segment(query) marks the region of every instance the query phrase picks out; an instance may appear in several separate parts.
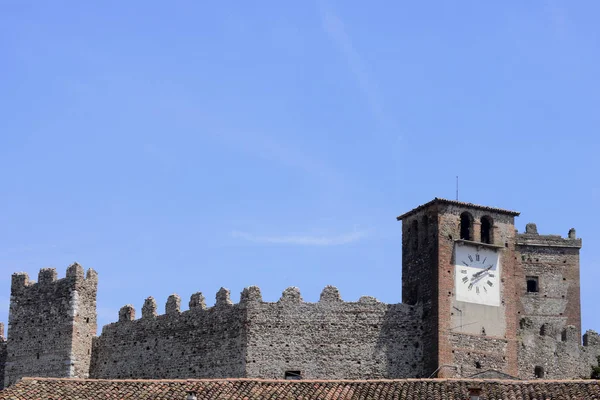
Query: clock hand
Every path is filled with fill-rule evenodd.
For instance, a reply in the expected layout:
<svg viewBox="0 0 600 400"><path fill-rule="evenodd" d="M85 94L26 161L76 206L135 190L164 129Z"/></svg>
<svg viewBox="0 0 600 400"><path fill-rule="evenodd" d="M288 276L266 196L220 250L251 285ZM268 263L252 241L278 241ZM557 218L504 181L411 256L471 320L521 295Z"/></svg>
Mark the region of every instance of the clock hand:
<svg viewBox="0 0 600 400"><path fill-rule="evenodd" d="M476 278L481 275L488 272L492 267L493 269L493 265L491 265L485 269L478 272L474 274L473 275L472 279Z"/></svg>
<svg viewBox="0 0 600 400"><path fill-rule="evenodd" d="M480 275L480 276L472 278L471 283L472 284L474 284L478 282L483 279L483 278L487 276L485 275Z"/></svg>

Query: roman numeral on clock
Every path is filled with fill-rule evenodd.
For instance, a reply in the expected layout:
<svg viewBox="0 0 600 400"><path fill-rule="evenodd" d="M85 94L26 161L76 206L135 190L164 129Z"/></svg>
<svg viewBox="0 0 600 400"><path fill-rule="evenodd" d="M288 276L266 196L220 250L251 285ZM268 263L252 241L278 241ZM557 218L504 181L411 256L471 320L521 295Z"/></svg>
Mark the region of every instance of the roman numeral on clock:
<svg viewBox="0 0 600 400"><path fill-rule="evenodd" d="M469 253L468 257L471 262L473 262L473 258Z"/></svg>
<svg viewBox="0 0 600 400"><path fill-rule="evenodd" d="M476 261L479 261L480 259L480 255L478 254L477 253L475 257Z"/></svg>
<svg viewBox="0 0 600 400"><path fill-rule="evenodd" d="M491 287L493 286L493 283L492 282L488 280L486 283Z"/></svg>
<svg viewBox="0 0 600 400"><path fill-rule="evenodd" d="M463 283L467 283L469 279L468 277L464 277L462 280Z"/></svg>

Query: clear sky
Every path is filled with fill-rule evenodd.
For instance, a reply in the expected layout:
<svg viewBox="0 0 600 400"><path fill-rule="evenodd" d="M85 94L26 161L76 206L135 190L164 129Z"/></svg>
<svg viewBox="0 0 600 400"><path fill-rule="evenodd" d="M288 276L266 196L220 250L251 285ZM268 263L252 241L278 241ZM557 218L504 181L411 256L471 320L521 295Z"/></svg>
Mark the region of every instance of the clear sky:
<svg viewBox="0 0 600 400"><path fill-rule="evenodd" d="M521 211L516 227L522 232L527 222L537 222L540 233L566 234L572 226L583 239L581 261L583 328L600 330L598 310L600 165L598 129L600 122L600 3L596 1L414 2L303 1L221 2L156 2L150 1L54 2L0 0L0 320L7 321L11 273L26 270L35 281L40 267L57 267L60 278L74 260L99 272L98 312L100 325L116 320L119 307L131 302L140 316L144 297L155 296L162 314L168 294L181 294L184 310L192 293L202 291L211 305L220 286L229 288L236 303L243 287L258 284L266 301L276 301L287 286L299 286L305 301L316 301L325 284L337 285L346 301L368 294L388 303L401 301L401 226L394 217L435 197L455 198L455 176L460 175L460 200Z"/></svg>

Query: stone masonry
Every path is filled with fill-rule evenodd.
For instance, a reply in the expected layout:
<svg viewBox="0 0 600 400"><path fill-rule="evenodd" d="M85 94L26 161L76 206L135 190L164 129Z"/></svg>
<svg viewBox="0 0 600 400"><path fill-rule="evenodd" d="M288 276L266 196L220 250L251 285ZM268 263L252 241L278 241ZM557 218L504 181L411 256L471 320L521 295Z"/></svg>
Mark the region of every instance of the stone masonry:
<svg viewBox="0 0 600 400"><path fill-rule="evenodd" d="M249 287L242 292L240 302L233 305L226 289L219 290L215 307L205 308L202 293L192 294L189 311L182 311L172 305L180 303L177 295L168 297L164 315L157 315L154 299L146 299L141 319L135 320L133 308L128 305L121 309L119 322L104 326L101 336L95 340L90 377L95 378L219 378L236 377L283 378L286 371L298 371L305 378L344 378L421 376L422 345L419 333L420 306L388 305L369 297L363 297L357 302L343 302L335 287L326 287L318 303L304 303L297 288L287 288L278 303L263 302L259 288Z"/></svg>
<svg viewBox="0 0 600 400"><path fill-rule="evenodd" d="M65 278L58 279L55 269L41 269L37 283L30 281L26 273L13 274L7 339L0 337L0 369L7 386L26 376L123 379L142 378L163 379L184 378L357 379L491 376L512 376L524 379L545 378L587 378L600 353L600 335L590 330L581 338L579 278L579 250L582 244L572 229L566 237L538 234L536 224L528 224L526 232L518 234L513 224L517 212L441 199L435 199L397 218L402 221L402 304L384 304L367 295L354 302L343 301L336 287L327 286L316 303L304 302L298 288L286 288L278 302L265 302L257 286L244 289L237 304L232 302L228 289L218 291L214 307L207 307L202 292L191 295L188 311L181 311L181 297L170 295L161 314L153 297L146 298L138 319L134 307L128 304L119 310L118 321L105 326L96 338L96 309L97 273L74 264L68 268ZM456 301L454 248L462 244L491 249L500 255L502 276L499 307Z"/></svg>
<svg viewBox="0 0 600 400"><path fill-rule="evenodd" d="M76 377L83 378L89 376L92 342L97 330L96 317L96 304L97 274L90 268L84 278L84 269L76 263L69 267L65 278L57 280L57 272L53 269L41 269L37 283L30 281L27 273L17 273L12 275L11 299L4 371L4 384L9 385L24 376L65 377Z"/></svg>

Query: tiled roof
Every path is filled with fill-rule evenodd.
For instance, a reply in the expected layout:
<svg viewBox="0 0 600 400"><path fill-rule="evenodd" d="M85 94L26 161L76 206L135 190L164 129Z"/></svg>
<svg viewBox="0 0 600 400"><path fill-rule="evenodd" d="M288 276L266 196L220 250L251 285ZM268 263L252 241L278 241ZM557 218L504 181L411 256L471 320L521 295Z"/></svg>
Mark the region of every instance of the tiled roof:
<svg viewBox="0 0 600 400"><path fill-rule="evenodd" d="M367 400L372 399L435 400L469 400L469 389L476 388L481 390L481 400L559 400L600 400L600 381L589 380L567 381L524 381L453 379L425 379L346 381L320 381L302 380L298 381L241 379L213 380L89 380L48 378L25 378L13 386L0 393L0 399L25 400L89 400L93 399L116 400L128 399L143 400L185 400L187 392L194 391L198 400L252 400L256 399L299 400L317 399L324 400Z"/></svg>
<svg viewBox="0 0 600 400"><path fill-rule="evenodd" d="M464 202L454 200L450 200L436 197L432 200L413 209L397 217L397 220L401 220L410 215L434 204L444 204L455 205L461 207L467 207L507 214L514 216L519 216L520 212L504 209L491 207Z"/></svg>

